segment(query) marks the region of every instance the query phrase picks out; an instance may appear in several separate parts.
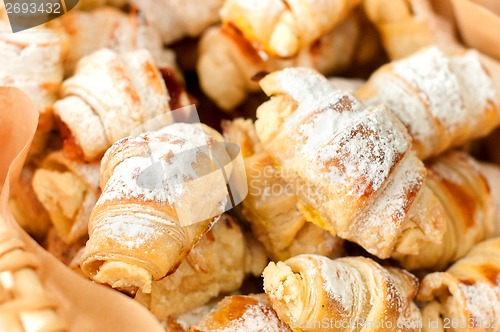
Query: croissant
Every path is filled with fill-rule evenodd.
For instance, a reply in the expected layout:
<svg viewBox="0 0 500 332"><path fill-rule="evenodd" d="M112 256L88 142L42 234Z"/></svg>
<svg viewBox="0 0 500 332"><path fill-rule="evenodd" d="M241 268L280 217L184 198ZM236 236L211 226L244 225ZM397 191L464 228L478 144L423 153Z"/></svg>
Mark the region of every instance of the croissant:
<svg viewBox="0 0 500 332"><path fill-rule="evenodd" d="M232 169L228 152L222 142L222 137L213 129L185 123L175 123L160 130L119 140L105 154L101 163L100 184L103 192L92 211L89 222L89 238L81 262L82 271L95 281L132 294L140 289L145 293L151 293L151 282L162 278L176 270L182 260L224 211L229 200L225 179L231 177Z"/></svg>
<svg viewBox="0 0 500 332"><path fill-rule="evenodd" d="M32 185L32 180L35 173L35 167L32 165L26 165L22 170L18 181L13 182L10 189L9 208L18 224L28 233L34 238L39 239L43 239L47 234L51 226L50 216L49 215L40 201L39 201Z"/></svg>
<svg viewBox="0 0 500 332"><path fill-rule="evenodd" d="M333 89L326 78L309 69L301 68L291 68L270 74L261 80L260 84L266 94L272 96L271 100L258 107L256 129L264 149L268 152L283 178L300 200L300 207L307 219L341 238L356 242L371 253L381 258L387 258L394 252L416 254L422 245L441 242L445 229L445 209L426 184L426 169L411 149L411 140L404 126L385 106L365 107L356 99L347 93Z"/></svg>
<svg viewBox="0 0 500 332"><path fill-rule="evenodd" d="M308 48L322 36L330 31L348 17L361 0L294 1L272 0L266 0L254 1L250 7L245 0L226 0L221 10L221 19L224 24L233 25L253 44L258 44L269 56L287 58L296 56L300 50Z"/></svg>
<svg viewBox="0 0 500 332"><path fill-rule="evenodd" d="M54 296L46 291L40 281L39 277L35 271L39 263L35 256L26 252L24 244L16 233L6 227L4 220L0 220L0 263L2 267L2 277L0 281L0 304L2 308L0 315L0 330L17 332L34 331L51 331L58 332L67 331L67 326L57 313L58 303Z"/></svg>
<svg viewBox="0 0 500 332"><path fill-rule="evenodd" d="M465 257L455 263L445 272L440 272L429 274L423 280L418 295L418 300L428 302L422 311L423 321L423 331L500 331L499 321L500 313L500 238L495 238L483 242L474 247Z"/></svg>
<svg viewBox="0 0 500 332"><path fill-rule="evenodd" d="M431 5L428 0L397 0L389 2L382 0L365 0L363 3L365 12L368 17L376 27L381 36L382 42L387 53L392 60L407 57L425 46L435 45L444 50L453 51L457 50L459 47L451 25L446 20L434 13Z"/></svg>
<svg viewBox="0 0 500 332"><path fill-rule="evenodd" d="M260 146L252 121L239 118L231 122L227 121L222 124L224 135L227 141L235 143L241 147L245 162L247 174L247 180L249 191L248 195L243 201L243 214L249 222L253 232L266 249L269 256L274 260L283 260L296 255L308 253L336 257L342 252L342 241L316 225L307 222L304 216L298 208L298 198L290 189L288 185L280 176L279 172L274 168L268 155Z"/></svg>
<svg viewBox="0 0 500 332"><path fill-rule="evenodd" d="M81 60L74 76L64 81L62 88L63 99L59 100L54 106L55 112L61 128L61 135L63 139L63 151L68 158L90 161L99 159L107 149L118 140L131 134L141 128L146 121L163 117L170 109L169 103L170 97L161 74L156 68L150 53L145 50L138 50L119 54L108 49L103 49L89 55ZM181 104L190 101L179 98Z"/></svg>
<svg viewBox="0 0 500 332"><path fill-rule="evenodd" d="M482 168L475 160L463 152L450 152L430 161L427 165L428 174L426 183L439 200L445 211L446 218L446 229L441 243L431 243L421 246L418 254L406 255L394 252L393 257L405 268L410 270L424 268L442 270L466 254L477 243L493 235L494 225L493 215L500 210L495 211L492 205L492 194L489 186L496 185L483 176Z"/></svg>
<svg viewBox="0 0 500 332"><path fill-rule="evenodd" d="M34 28L28 33L12 33L8 21L0 19L0 69L0 86L12 86L20 89L30 96L40 113L38 131L48 132L53 126L52 105L58 97L58 91L63 79L63 61L67 47L64 39L60 33L43 27Z"/></svg>
<svg viewBox="0 0 500 332"><path fill-rule="evenodd" d="M282 262L268 264L263 273L264 281L264 289L269 298L272 307L276 312L279 318L289 325L294 331L395 331L419 331L420 313L413 301L418 289L418 280L408 272L395 268L385 268L370 259L362 257L349 257L332 260L318 255L299 255Z"/></svg>
<svg viewBox="0 0 500 332"><path fill-rule="evenodd" d="M135 299L149 309L158 319L163 320L171 316L177 315L205 304L211 299L222 293L232 292L240 288L246 274L252 272L252 262L258 262L259 266L255 270L255 275L259 276L267 263L263 250L252 252L249 248L243 232L233 217L223 214L220 219L184 259L177 270L172 274L158 281L153 281L150 294L146 294L140 291L136 295ZM254 258L250 254L255 254Z"/></svg>
<svg viewBox="0 0 500 332"><path fill-rule="evenodd" d="M480 171L486 180L491 193L491 208L493 212L493 224L492 231L490 236L494 237L496 236L500 236L500 168L497 164L483 163L479 163L479 167Z"/></svg>
<svg viewBox="0 0 500 332"><path fill-rule="evenodd" d="M60 238L68 244L70 244L88 235L88 221L92 210L100 193L99 182L99 170L100 166L98 162L90 163L82 163L76 162L65 157L61 151L57 151L50 154L44 159L40 167L36 170L32 180L33 189L38 199L49 214L51 222Z"/></svg>
<svg viewBox="0 0 500 332"><path fill-rule="evenodd" d="M493 80L479 54L474 51L467 51L448 57L436 47L428 47L404 59L387 64L376 71L370 78L366 84L356 91L355 95L369 105L387 104L407 128L413 139L413 146L419 157L423 159L438 155L451 147L460 146L471 140L485 136L500 124L500 100Z"/></svg>
<svg viewBox="0 0 500 332"><path fill-rule="evenodd" d="M62 16L57 20L50 23L52 27L64 32L70 46L64 61L65 72L67 76L71 75L74 71L78 61L85 56L90 54L102 48L109 48L119 53L130 51L140 48L145 48L151 53L156 63L161 67L162 51L162 43L158 32L146 22L139 12L133 11L129 14L124 13L117 9L110 7L102 7L89 12L73 10Z"/></svg>
<svg viewBox="0 0 500 332"><path fill-rule="evenodd" d="M340 71L359 60L355 57L371 58L371 54L376 53L377 46L373 44L373 38L369 41L361 41L361 32L362 20L360 16L352 14L342 23L316 41L314 45L304 49L295 56L285 59L275 57L255 48L242 34L231 26L214 27L206 31L203 35L200 42L197 69L201 87L205 94L213 100L222 109L228 111L232 110L246 98L248 94L259 90L258 84L252 79L257 73L274 71L284 68L294 66L302 66L314 68L323 73L327 74ZM366 47L364 52L359 47ZM369 30L365 30L370 37Z"/></svg>
<svg viewBox="0 0 500 332"><path fill-rule="evenodd" d="M148 21L159 31L164 44L170 44L185 37L196 37L211 25L219 21L219 11L223 4L224 0L188 0L181 2L174 0L128 0L143 13Z"/></svg>
<svg viewBox="0 0 500 332"><path fill-rule="evenodd" d="M229 331L262 331L289 332L293 331L286 324L279 319L275 312L271 307L266 295L264 294L257 294L248 296L242 295L238 295L228 296L223 299L205 316L195 325L190 328L189 332Z"/></svg>

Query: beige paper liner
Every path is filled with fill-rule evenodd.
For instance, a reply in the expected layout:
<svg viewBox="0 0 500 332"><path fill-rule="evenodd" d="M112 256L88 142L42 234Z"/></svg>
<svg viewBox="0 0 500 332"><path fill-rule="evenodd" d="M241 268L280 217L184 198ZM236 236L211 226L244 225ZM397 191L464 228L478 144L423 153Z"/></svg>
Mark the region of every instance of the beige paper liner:
<svg viewBox="0 0 500 332"><path fill-rule="evenodd" d="M463 40L467 46L475 48L483 53L500 60L500 0L452 0L457 25Z"/></svg>
<svg viewBox="0 0 500 332"><path fill-rule="evenodd" d="M2 189L0 199L0 218L8 224L3 226L12 228L22 239L26 246L26 250L34 254L40 262L39 277L47 292L51 293L59 303L58 313L68 326L70 331L110 331L133 332L140 331L157 332L164 331L154 316L139 304L122 294L86 280L61 263L41 247L19 227L8 209L9 183L14 182L19 175L29 147L34 135L38 120L38 112L27 96L17 88L0 88L0 149L2 156L0 163L0 188Z"/></svg>

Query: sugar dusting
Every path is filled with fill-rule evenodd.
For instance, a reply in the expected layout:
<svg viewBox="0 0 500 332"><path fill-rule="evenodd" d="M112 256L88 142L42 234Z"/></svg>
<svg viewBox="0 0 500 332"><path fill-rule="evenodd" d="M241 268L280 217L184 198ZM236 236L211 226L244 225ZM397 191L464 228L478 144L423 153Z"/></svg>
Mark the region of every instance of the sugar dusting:
<svg viewBox="0 0 500 332"><path fill-rule="evenodd" d="M436 47L431 47L412 56L402 60L393 63L393 69L395 74L399 76L412 86L421 98L427 105L431 114L440 121L446 130L454 130L456 126L460 124L461 118L463 118L464 106L460 96L460 87L456 77L450 67L449 59Z"/></svg>
<svg viewBox="0 0 500 332"><path fill-rule="evenodd" d="M496 284L494 285L481 281L479 281L471 285L460 284L459 286L463 293L466 299L466 309L472 316L478 320L478 324L484 324L489 321L492 324L498 324L498 319L500 316L500 275L497 277Z"/></svg>

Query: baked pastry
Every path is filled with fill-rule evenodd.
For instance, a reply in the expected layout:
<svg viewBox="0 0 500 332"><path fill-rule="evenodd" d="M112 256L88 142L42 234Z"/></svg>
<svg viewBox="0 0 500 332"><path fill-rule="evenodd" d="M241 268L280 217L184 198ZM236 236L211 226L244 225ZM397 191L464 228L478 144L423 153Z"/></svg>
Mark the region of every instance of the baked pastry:
<svg viewBox="0 0 500 332"><path fill-rule="evenodd" d="M175 271L182 260L225 210L229 200L225 178L230 178L232 170L230 158L221 137L214 129L195 124L175 123L160 130L125 138L115 143L106 153L101 162L100 184L103 192L92 212L89 223L89 239L82 257L81 265L83 272L95 281L132 294L139 289L145 293L150 293L152 280L158 280Z"/></svg>
<svg viewBox="0 0 500 332"><path fill-rule="evenodd" d="M178 269L170 275L158 281L153 281L151 288L151 293L147 294L140 291L136 294L135 299L145 306L160 320L165 320L172 316L178 315L205 304L222 293L228 293L239 289L246 274L253 273L259 277L267 263L264 251L252 251L249 247L242 230L234 218L224 214L220 219L181 262ZM259 266L252 266L255 262Z"/></svg>
<svg viewBox="0 0 500 332"><path fill-rule="evenodd" d="M140 10L145 16L148 21L159 31L164 44L170 44L185 37L196 37L211 25L219 21L219 12L224 0L188 0L181 2L174 0L130 0L128 1Z"/></svg>
<svg viewBox="0 0 500 332"><path fill-rule="evenodd" d="M156 67L151 54L145 50L138 50L119 54L108 49L103 49L89 55L80 61L75 75L64 82L62 88L63 99L59 100L54 106L61 129L61 135L64 141L63 150L66 156L72 159L82 159L88 161L98 160L111 145L120 139L132 134L142 127L148 120L157 119L156 122L161 122L162 118L170 109L169 103L170 97L165 83L160 72ZM166 126L170 122L162 122L161 126Z"/></svg>
<svg viewBox="0 0 500 332"><path fill-rule="evenodd" d="M408 331L419 331L420 313L413 301L418 289L418 280L408 272L395 268L385 268L370 259L362 257L349 257L332 260L318 255L299 255L284 262L270 263L263 272L264 282L264 289L269 298L272 307L280 318L294 330L307 331L337 331L341 330L358 331L389 330Z"/></svg>
<svg viewBox="0 0 500 332"><path fill-rule="evenodd" d="M293 331L286 324L279 319L275 312L271 307L265 294L256 294L251 296L238 295L228 296L223 299L204 317L195 325L190 328L190 332L239 331L262 331L289 332Z"/></svg>
<svg viewBox="0 0 500 332"><path fill-rule="evenodd" d="M147 49L152 55L156 64L161 64L162 50L162 43L158 32L148 24L141 14L135 11L127 14L117 9L110 7L101 7L88 12L76 10L72 10L51 23L50 26L64 34L67 39L69 45L67 54L64 60L65 71L67 76L72 75L79 60L85 56L97 51L102 48L109 48L119 53L130 51L141 48Z"/></svg>
<svg viewBox="0 0 500 332"><path fill-rule="evenodd" d="M451 25L443 18L439 16L434 12L429 0L397 0L389 2L382 0L365 0L363 3L365 12L370 20L374 23L381 36L382 42L387 53L392 60L407 57L425 46L435 45L443 50L454 51L460 48Z"/></svg>
<svg viewBox="0 0 500 332"><path fill-rule="evenodd" d="M495 238L483 242L474 247L466 256L454 264L445 272L438 272L427 275L423 280L418 295L418 299L429 303L422 309L423 323L423 331L500 331L499 321L500 309L500 238Z"/></svg>
<svg viewBox="0 0 500 332"><path fill-rule="evenodd" d="M445 209L426 184L426 169L411 149L411 140L405 128L395 115L384 106L366 107L351 95L332 88L327 79L312 70L303 68L291 68L270 74L259 81L263 91L272 98L257 109L256 129L262 145L279 168L281 175L298 197L300 206L307 219L341 238L356 242L371 253L381 258L388 258L395 252L415 255L423 244L427 246L429 242L440 243L445 230Z"/></svg>
<svg viewBox="0 0 500 332"><path fill-rule="evenodd" d="M479 163L479 168L481 172L485 178L491 193L491 201L493 213L493 230L491 234L492 237L500 236L500 168L497 164L483 163Z"/></svg>
<svg viewBox="0 0 500 332"><path fill-rule="evenodd" d="M15 219L22 228L34 238L40 240L45 237L51 226L50 217L44 207L38 199L32 185L32 181L36 168L32 165L26 165L22 170L18 180L13 182L10 188L9 207L10 210Z"/></svg>
<svg viewBox="0 0 500 332"><path fill-rule="evenodd" d="M29 33L12 33L8 21L0 20L0 64L0 85L16 87L28 94L38 108L40 115L38 126L39 130L48 131L52 126L52 105L58 97L58 91L63 79L63 60L66 49L63 37L58 32L42 27L35 28Z"/></svg>
<svg viewBox="0 0 500 332"><path fill-rule="evenodd" d="M197 70L201 86L205 94L209 97L223 110L230 111L243 101L249 93L259 91L258 84L252 78L257 74L263 72L270 72L293 66L301 66L314 68L323 73L328 74L341 71L357 61L355 56L365 52L372 53L377 51L370 51L358 52L361 45L365 45L369 48L377 48L369 42L360 42L362 21L359 15L353 14L342 23L316 41L314 45L304 49L295 56L290 58L282 58L274 57L258 49L237 30L229 25L211 28L205 32L200 41Z"/></svg>
<svg viewBox="0 0 500 332"><path fill-rule="evenodd" d="M71 160L65 157L61 151L56 151L48 155L43 161L40 167L36 170L32 180L33 189L38 199L49 214L51 222L61 240L68 244L71 244L88 235L88 221L92 210L100 194L99 181L99 173L100 165L98 162L90 163L82 163Z"/></svg>
<svg viewBox="0 0 500 332"><path fill-rule="evenodd" d="M446 231L440 243L429 243L420 247L418 254L402 255L394 252L393 256L404 268L412 270L424 268L436 270L446 269L449 265L465 255L477 243L491 236L494 230L494 215L498 214L500 210L495 210L492 204L493 197L490 187L493 183L483 176L482 168L474 159L463 152L449 152L426 163L428 173L426 184L440 201L446 216Z"/></svg>
<svg viewBox="0 0 500 332"><path fill-rule="evenodd" d="M487 135L500 124L500 99L493 80L478 53L471 50L448 56L436 47L429 47L401 60L392 62L382 67L372 74L367 83L356 91L355 95L368 105L387 104L407 128L413 139L413 147L419 157L423 159L438 155L451 147L460 146L467 142Z"/></svg>
<svg viewBox="0 0 500 332"><path fill-rule="evenodd" d="M246 0L226 0L220 12L223 24L235 26L251 44L257 44L270 56L275 57L288 58L296 56L302 50L308 48L325 34L329 32L348 17L361 0L292 1L276 0L262 0L254 1L250 7Z"/></svg>
<svg viewBox="0 0 500 332"><path fill-rule="evenodd" d="M343 241L318 226L311 223L306 223L306 218L298 207L298 197L292 192L290 187L281 177L278 171L272 164L270 157L260 146L252 121L239 118L231 122L226 120L222 125L224 135L227 141L240 145L245 162L247 176L248 194L242 203L242 211L256 237L264 246L270 258L274 260L283 260L301 254L317 254L332 257L339 257L343 251Z"/></svg>
<svg viewBox="0 0 500 332"><path fill-rule="evenodd" d="M74 269L73 266L78 259L78 257L85 246L86 241L88 240L88 236L84 236L71 243L67 243L66 241L61 238L58 232L55 228L51 228L48 232L47 236L43 243L45 249L63 263L81 274L81 268Z"/></svg>
<svg viewBox="0 0 500 332"><path fill-rule="evenodd" d="M6 226L4 220L0 218L0 262L1 266L0 291L0 331L49 331L58 332L67 331L67 326L57 313L58 302L54 296L46 291L41 283L36 271L39 263L36 257L26 251L24 244L15 232Z"/></svg>

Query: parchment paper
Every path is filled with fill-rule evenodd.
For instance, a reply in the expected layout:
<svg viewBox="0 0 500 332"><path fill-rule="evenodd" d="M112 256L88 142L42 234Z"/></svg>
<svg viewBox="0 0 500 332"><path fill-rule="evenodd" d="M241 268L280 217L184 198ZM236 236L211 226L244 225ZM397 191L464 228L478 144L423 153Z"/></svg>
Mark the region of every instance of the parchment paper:
<svg viewBox="0 0 500 332"><path fill-rule="evenodd" d="M19 175L38 122L38 113L30 99L24 93L17 89L0 87L0 186L1 190L0 203L0 214L8 225L16 230L26 244L27 250L37 256L41 264L39 271L40 278L46 289L56 297L60 304L58 312L62 318L68 325L71 331L114 331L135 332L139 331L150 332L164 331L155 317L139 304L118 292L93 283L76 274L43 249L27 234L19 227L8 209L9 184L16 180Z"/></svg>

